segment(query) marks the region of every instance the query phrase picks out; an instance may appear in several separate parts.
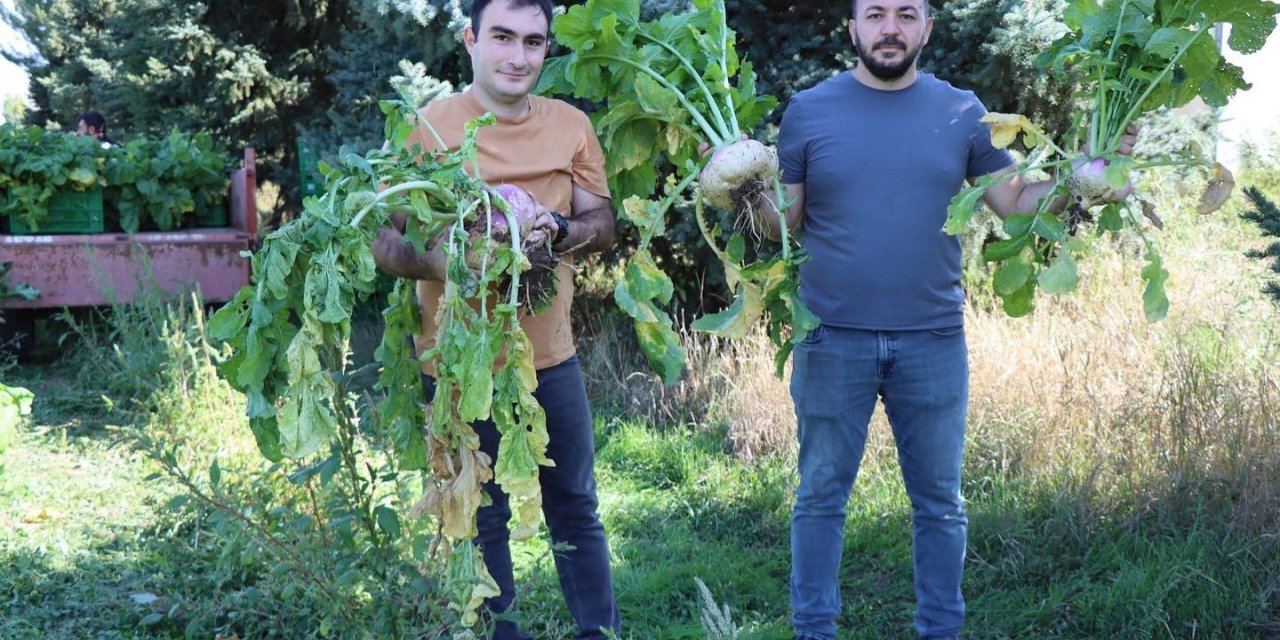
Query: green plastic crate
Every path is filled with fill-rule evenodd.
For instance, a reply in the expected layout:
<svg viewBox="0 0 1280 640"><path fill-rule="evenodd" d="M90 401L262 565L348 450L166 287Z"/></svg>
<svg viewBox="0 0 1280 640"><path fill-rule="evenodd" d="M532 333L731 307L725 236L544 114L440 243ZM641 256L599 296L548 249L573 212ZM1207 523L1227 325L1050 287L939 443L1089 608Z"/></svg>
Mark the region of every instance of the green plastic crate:
<svg viewBox="0 0 1280 640"><path fill-rule="evenodd" d="M197 205L193 218L195 227L206 228L219 228L228 226L228 217L227 202L224 200L219 200L209 205Z"/></svg>
<svg viewBox="0 0 1280 640"><path fill-rule="evenodd" d="M320 174L317 166L319 159L313 149L299 141L298 146L298 168L300 180L300 187L303 197L316 195L320 194L323 188L323 178Z"/></svg>
<svg viewBox="0 0 1280 640"><path fill-rule="evenodd" d="M48 202L48 217L35 229L30 228L19 215L9 214L9 233L16 235L59 234L84 234L101 233L105 231L103 200L103 189L99 186L85 191L64 190L55 193Z"/></svg>

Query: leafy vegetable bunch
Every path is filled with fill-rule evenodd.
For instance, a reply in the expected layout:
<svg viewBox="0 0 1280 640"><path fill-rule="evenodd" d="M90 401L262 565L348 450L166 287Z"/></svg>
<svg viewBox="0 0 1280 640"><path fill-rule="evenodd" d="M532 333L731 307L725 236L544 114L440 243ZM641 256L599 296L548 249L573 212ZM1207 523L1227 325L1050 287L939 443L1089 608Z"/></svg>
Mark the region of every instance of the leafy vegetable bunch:
<svg viewBox="0 0 1280 640"><path fill-rule="evenodd" d="M1227 46L1246 55L1260 49L1275 27L1280 5L1262 0L1073 0L1062 15L1069 31L1038 57L1036 64L1043 72L1076 75L1080 81L1079 99L1088 107L1075 115L1076 128L1060 147L1026 117L1014 114L988 114L996 147L1010 146L1019 135L1032 153L1017 172L995 179L985 178L959 193L950 205L945 230L954 235L964 230L982 193L997 181L1045 170L1057 174L1053 190L1032 214L1011 216L1003 225L1007 238L984 247L983 258L995 264L993 287L1008 314L1019 317L1032 311L1036 289L1055 294L1074 290L1079 280L1076 262L1087 245L1076 233L1082 225L1093 223L1099 233L1132 228L1146 244L1146 264L1142 270L1144 311L1150 321L1165 317L1169 304L1164 288L1168 275L1155 245L1141 228L1144 215L1160 226L1157 214L1147 203L1139 212L1128 204L1106 203L1127 194L1131 171L1162 166L1201 166L1208 172L1208 187L1197 210L1203 215L1217 210L1229 197L1234 180L1224 166L1190 154L1141 164L1117 153L1124 132L1144 114L1161 108L1181 106L1198 97L1211 107L1223 107L1236 91L1249 88L1240 69L1223 58L1216 35L1224 25L1232 26ZM1049 210L1059 198L1067 204L1060 215Z"/></svg>
<svg viewBox="0 0 1280 640"><path fill-rule="evenodd" d="M34 394L27 389L20 387L10 387L0 382L0 454L4 453L12 444L16 437L20 421L30 414L34 398ZM0 466L2 472L4 466Z"/></svg>
<svg viewBox="0 0 1280 640"><path fill-rule="evenodd" d="M210 334L230 344L232 354L221 364L221 374L247 396L249 421L260 450L269 459L304 458L327 447L340 421L356 420L352 400L340 395L338 382L351 375L348 358L354 304L374 291L376 269L371 246L394 212L407 214L406 239L419 252L441 245L447 258L447 279L437 318L436 346L420 356L435 367L437 384L429 415L423 412L420 362L405 338L422 330L412 280L398 280L387 301L384 338L374 354L382 369L376 386L387 394L376 409L393 438L400 470L426 470L429 488L413 512L435 516L443 536L454 542L447 582L469 625L482 599L496 595L496 587L470 541L476 534L475 515L483 500L481 484L493 477L510 496L519 525L512 535L520 539L534 534L541 518L538 465L548 465L545 415L533 395L536 384L532 346L519 325L521 276L530 266L522 249L522 230L506 201L467 170L476 168L476 129L494 122L492 115L468 123L460 149L449 152L407 146L420 117L410 103L382 102L388 145L362 155L343 150L338 166L320 165L326 191L305 201L302 215L269 235L252 259L253 282L210 319ZM492 462L484 452L470 422L491 418L501 432L500 458ZM492 230L498 217L505 219L504 234L475 233L476 229Z"/></svg>
<svg viewBox="0 0 1280 640"><path fill-rule="evenodd" d="M555 19L554 37L571 52L547 62L539 87L540 92L572 95L605 105L591 116L606 153L606 167L614 193L623 199L623 216L640 230L641 241L615 290L615 301L635 322L637 336L651 366L668 383L682 373L685 355L665 308L671 301L674 285L649 253L651 239L665 232L665 214L691 187L709 161L698 153L699 142L713 146L710 162L735 156L740 159L723 162L728 180L716 179L717 190L707 192L711 203L726 208L750 201L764 189L778 189L776 153L752 141L743 154L739 138L777 105L774 97L757 95L752 64L740 60L734 48L735 33L727 27L724 0L694 0L690 11L665 14L652 21L641 21L639 0L589 0ZM801 339L818 321L797 299L798 265L806 258L785 235L778 255L745 265L746 239L742 233L707 224L699 213L701 233L724 264L736 300L725 311L699 319L693 328L716 335L739 338L766 315L770 336L778 347L779 374L794 341ZM700 211L702 193L710 186L702 183L695 194ZM719 238L729 235L722 248Z"/></svg>
<svg viewBox="0 0 1280 640"><path fill-rule="evenodd" d="M162 138L137 137L122 146L108 149L103 173L109 186L105 197L118 209L120 227L129 234L151 226L164 232L191 223L196 212L223 205L228 185L229 160L214 150L211 138L205 131L191 135L175 130Z"/></svg>
<svg viewBox="0 0 1280 640"><path fill-rule="evenodd" d="M62 190L85 191L101 185L104 153L99 141L91 137L46 130L33 126L22 127L6 124L0 126L0 191L8 194L0 203L0 215L14 215L31 229L36 230L48 219L48 203L54 194Z"/></svg>

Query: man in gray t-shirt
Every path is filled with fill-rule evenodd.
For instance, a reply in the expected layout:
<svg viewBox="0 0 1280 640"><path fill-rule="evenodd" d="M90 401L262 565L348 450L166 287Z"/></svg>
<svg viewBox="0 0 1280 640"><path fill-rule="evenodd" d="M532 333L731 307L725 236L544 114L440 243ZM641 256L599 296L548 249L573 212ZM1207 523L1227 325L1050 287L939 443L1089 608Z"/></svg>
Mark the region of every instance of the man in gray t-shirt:
<svg viewBox="0 0 1280 640"><path fill-rule="evenodd" d="M965 616L961 587L967 530L960 480L968 391L967 349L964 336L960 245L942 231L947 205L965 182L986 175L1007 175L1016 169L1009 155L992 147L989 130L979 120L986 111L973 94L916 70L916 60L934 24L925 0L853 0L850 32L859 60L858 66L793 97L785 112L778 143L782 180L790 204L782 215L811 257L800 269L800 297L823 323L794 349L791 389L798 421L800 479L792 521L792 622L797 638L832 639L840 607L839 574L846 504L863 454L868 423L878 398L883 401L893 432L913 516L912 540L917 608L914 625L921 638L957 638ZM1027 183L1015 175L986 190L985 203L1000 217L1035 211L1053 183ZM764 195L748 208L759 231L775 239L779 234L778 206ZM1133 135L1123 138L1120 154L1132 152Z"/></svg>

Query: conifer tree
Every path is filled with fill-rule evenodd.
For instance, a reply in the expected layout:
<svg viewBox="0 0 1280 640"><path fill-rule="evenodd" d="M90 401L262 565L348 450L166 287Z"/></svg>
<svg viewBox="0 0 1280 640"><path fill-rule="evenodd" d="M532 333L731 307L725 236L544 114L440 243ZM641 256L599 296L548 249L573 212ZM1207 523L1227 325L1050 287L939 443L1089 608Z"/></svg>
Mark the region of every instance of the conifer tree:
<svg viewBox="0 0 1280 640"><path fill-rule="evenodd" d="M1261 250L1252 250L1245 254L1252 258L1270 261L1270 270L1276 274L1280 274L1280 208L1274 201L1266 197L1260 189L1251 186L1244 189L1244 193L1254 209L1242 213L1241 217L1257 225L1265 236L1278 239ZM1263 291L1276 302L1280 304L1280 275L1264 284Z"/></svg>

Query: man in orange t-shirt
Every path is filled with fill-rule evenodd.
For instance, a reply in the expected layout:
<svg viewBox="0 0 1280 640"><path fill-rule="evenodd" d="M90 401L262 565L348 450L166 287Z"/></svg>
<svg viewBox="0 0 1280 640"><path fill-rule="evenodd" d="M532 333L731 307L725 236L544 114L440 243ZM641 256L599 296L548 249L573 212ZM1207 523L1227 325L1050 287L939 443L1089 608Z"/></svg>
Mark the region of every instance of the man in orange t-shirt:
<svg viewBox="0 0 1280 640"><path fill-rule="evenodd" d="M498 124L480 129L477 136L480 177L490 184L511 183L528 191L540 205L530 241L549 238L556 249L581 254L606 250L614 242L614 213L605 174L603 153L587 115L566 103L531 95L547 52L551 5L548 0L476 0L462 38L473 63L473 83L466 92L428 104L419 112L450 148L460 147L466 122L491 111ZM546 413L549 442L547 454L556 466L539 469L544 512L553 543L565 543L572 549L554 556L562 590L579 630L575 638L605 638L606 631L619 632L620 617L613 593L607 541L597 511L592 418L569 324L574 282L569 264L558 265L556 295L544 311L524 315L520 323L533 344L538 383L535 395ZM422 307L422 331L415 339L419 353L434 346L436 309L444 287L445 258L440 248L418 255L396 230L385 229L374 247L378 266L392 275L418 280L417 294ZM507 497L492 480L484 486L493 503L479 510L477 543L502 594L485 603L491 614L507 612L516 598L507 524L511 515ZM490 420L474 424L482 449L496 461L500 434ZM505 620L496 623L494 640L531 639L513 622ZM407 143L429 149L439 146L433 134L420 126ZM424 368L430 388L432 370Z"/></svg>

